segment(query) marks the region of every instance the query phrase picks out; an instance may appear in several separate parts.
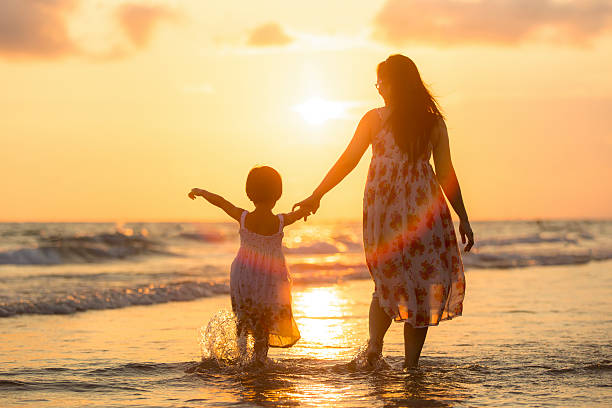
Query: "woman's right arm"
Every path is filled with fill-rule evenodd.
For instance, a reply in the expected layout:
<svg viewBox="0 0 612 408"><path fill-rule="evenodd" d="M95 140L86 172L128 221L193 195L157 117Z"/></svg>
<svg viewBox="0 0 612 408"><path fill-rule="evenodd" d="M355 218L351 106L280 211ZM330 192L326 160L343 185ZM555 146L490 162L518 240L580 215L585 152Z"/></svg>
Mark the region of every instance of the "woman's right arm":
<svg viewBox="0 0 612 408"><path fill-rule="evenodd" d="M439 183L442 188L452 207L457 214L460 220L459 232L463 243L467 243L464 251L468 252L474 244L474 239L473 234L463 200L458 180L452 163L447 129L443 119L439 119L438 125L435 130L433 136L433 155L436 175Z"/></svg>
<svg viewBox="0 0 612 408"><path fill-rule="evenodd" d="M345 150L310 197L294 205L294 207L302 207L310 209L313 214L317 211L321 198L329 191L342 181L357 165L371 142L372 134L380 119L375 109L366 113L360 121L352 139Z"/></svg>

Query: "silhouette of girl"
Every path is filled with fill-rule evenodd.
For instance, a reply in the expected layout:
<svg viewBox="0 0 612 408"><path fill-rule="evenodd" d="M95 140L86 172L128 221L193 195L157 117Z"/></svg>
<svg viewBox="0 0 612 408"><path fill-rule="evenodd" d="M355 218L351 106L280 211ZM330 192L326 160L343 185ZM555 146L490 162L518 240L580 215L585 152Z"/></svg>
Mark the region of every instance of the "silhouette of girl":
<svg viewBox="0 0 612 408"><path fill-rule="evenodd" d="M272 210L282 193L282 180L278 172L270 166L254 167L248 174L245 192L256 208L251 212L235 206L220 196L205 190L197 188L192 189L188 195L192 199L201 196L212 204L222 209L232 218L240 223L240 248L231 266L230 287L232 308L237 320L237 337L241 356L247 356L246 339L249 334L254 337L254 364L265 364L269 347L291 347L300 339L300 333L292 315L291 300L291 280L282 249L283 229L309 213L304 209L284 214L273 214Z"/></svg>

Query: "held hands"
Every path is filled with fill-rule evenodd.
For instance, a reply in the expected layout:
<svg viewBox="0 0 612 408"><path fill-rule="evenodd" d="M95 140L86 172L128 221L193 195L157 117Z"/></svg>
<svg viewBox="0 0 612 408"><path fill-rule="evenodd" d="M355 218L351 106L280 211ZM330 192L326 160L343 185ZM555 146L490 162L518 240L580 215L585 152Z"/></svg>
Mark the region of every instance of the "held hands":
<svg viewBox="0 0 612 408"><path fill-rule="evenodd" d="M306 199L299 202L293 205L292 210L293 212L297 206L300 210L304 210L308 211L308 215L304 216L304 220L305 222L310 214L314 215L318 209L320 205L320 197L312 195Z"/></svg>
<svg viewBox="0 0 612 408"><path fill-rule="evenodd" d="M193 200L198 196L201 196L202 194L202 190L197 188L193 188L188 194L188 197Z"/></svg>
<svg viewBox="0 0 612 408"><path fill-rule="evenodd" d="M469 222L467 219L460 219L459 232L461 236L462 243L466 245L466 238L467 240L467 244L463 250L468 253L474 244L474 235Z"/></svg>

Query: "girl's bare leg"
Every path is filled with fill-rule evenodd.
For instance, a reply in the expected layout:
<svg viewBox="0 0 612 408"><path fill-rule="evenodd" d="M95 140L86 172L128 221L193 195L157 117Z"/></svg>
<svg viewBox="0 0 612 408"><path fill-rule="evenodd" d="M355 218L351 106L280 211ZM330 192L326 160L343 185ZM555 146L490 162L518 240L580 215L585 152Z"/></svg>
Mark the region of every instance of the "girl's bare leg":
<svg viewBox="0 0 612 408"><path fill-rule="evenodd" d="M264 330L260 328L254 333L254 353L255 363L265 363L267 356L269 347L268 340L268 334L267 330Z"/></svg>
<svg viewBox="0 0 612 408"><path fill-rule="evenodd" d="M239 359L243 359L247 357L247 348L248 334L246 329L244 323L238 321L236 328L236 338L239 356Z"/></svg>
<svg viewBox="0 0 612 408"><path fill-rule="evenodd" d="M409 323L405 323L404 326L405 358L405 368L414 368L418 366L418 363L422 349L428 331L428 327L420 328L413 328Z"/></svg>

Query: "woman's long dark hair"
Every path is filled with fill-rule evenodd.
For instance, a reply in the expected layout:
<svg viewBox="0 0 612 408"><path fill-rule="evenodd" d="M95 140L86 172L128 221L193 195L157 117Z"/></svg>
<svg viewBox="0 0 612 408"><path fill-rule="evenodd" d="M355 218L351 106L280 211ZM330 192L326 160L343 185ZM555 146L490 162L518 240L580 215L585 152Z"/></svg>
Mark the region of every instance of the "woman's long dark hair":
<svg viewBox="0 0 612 408"><path fill-rule="evenodd" d="M396 142L400 149L408 154L410 159L414 160L426 154L431 131L438 119L443 117L438 104L425 85L414 62L404 55L396 54L389 57L378 65L377 74L380 81L390 87L390 100L387 101L391 111L388 121L390 125Z"/></svg>

